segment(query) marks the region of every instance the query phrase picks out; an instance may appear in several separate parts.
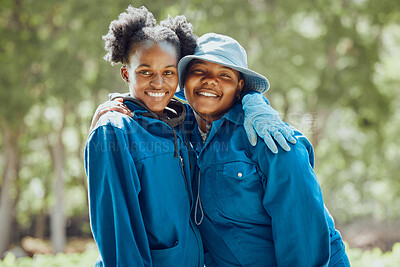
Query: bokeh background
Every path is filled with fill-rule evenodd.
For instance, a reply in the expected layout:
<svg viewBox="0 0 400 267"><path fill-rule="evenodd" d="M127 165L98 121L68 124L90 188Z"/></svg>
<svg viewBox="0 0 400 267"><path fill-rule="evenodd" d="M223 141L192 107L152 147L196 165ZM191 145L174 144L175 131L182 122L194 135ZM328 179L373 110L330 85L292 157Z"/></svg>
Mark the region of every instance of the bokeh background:
<svg viewBox="0 0 400 267"><path fill-rule="evenodd" d="M334 1L312 0L224 0L136 1L74 0L62 1L34 0L0 0L0 189L0 256L4 257L10 249L17 256L63 252L85 253L92 246L87 203L87 185L83 162L83 151L92 115L97 106L106 100L108 92L128 92L127 88L120 77L119 66L112 66L102 58L105 54L102 37L108 30L109 23L131 4L136 7L144 5L160 20L183 13L193 24L198 36L208 32L216 32L232 36L246 48L250 67L269 78L272 87L266 96L282 118L303 132L312 141L316 156L316 172L321 184L326 205L333 215L349 249L360 248L357 252L351 252L353 264L362 257L364 250L374 249L372 254L382 257L390 253L394 244L400 240L400 0L340 0ZM369 266L394 266L369 256ZM10 256L8 262L18 262Z"/></svg>

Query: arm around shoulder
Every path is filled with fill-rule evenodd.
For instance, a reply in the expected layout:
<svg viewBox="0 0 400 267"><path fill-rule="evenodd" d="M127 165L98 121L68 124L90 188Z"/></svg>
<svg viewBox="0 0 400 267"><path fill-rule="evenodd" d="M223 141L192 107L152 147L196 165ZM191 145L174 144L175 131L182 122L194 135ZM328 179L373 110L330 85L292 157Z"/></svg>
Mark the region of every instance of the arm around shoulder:
<svg viewBox="0 0 400 267"><path fill-rule="evenodd" d="M272 219L272 228L274 240L276 257L278 266L324 266L329 262L330 246L330 241L329 228L325 218L325 212L321 189L317 178L313 169L313 158L311 145L305 137L299 137L298 141L295 145L291 145L291 151L283 153L273 154L266 148L262 149L265 157L260 157L259 166L265 176L263 183L265 191L263 203L265 209Z"/></svg>

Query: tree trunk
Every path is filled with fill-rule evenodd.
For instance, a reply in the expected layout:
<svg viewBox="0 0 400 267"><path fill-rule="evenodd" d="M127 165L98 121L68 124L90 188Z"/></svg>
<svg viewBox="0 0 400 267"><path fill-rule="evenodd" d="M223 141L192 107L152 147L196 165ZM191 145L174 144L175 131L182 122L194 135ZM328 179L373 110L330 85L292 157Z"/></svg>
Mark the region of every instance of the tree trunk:
<svg viewBox="0 0 400 267"><path fill-rule="evenodd" d="M6 161L4 168L3 178L1 186L0 207L0 258L2 258L3 254L8 248L10 244L10 238L13 228L13 220L16 201L16 183L19 171L19 154L18 143L19 131L13 131L3 122L2 132L3 134L4 153L4 158Z"/></svg>
<svg viewBox="0 0 400 267"><path fill-rule="evenodd" d="M63 131L65 127L66 109L64 109L63 112L62 124L59 130L55 134L57 135L55 139L53 144L50 144L50 152L55 172L55 177L56 179L54 184L53 191L55 202L51 210L50 227L51 225L51 240L53 248L54 253L63 252L65 248L66 242L66 220L64 202L64 185L65 163L65 150L62 138Z"/></svg>
<svg viewBox="0 0 400 267"><path fill-rule="evenodd" d="M46 222L46 214L43 209L38 215L35 221L34 232L34 237L39 239L43 239L45 238Z"/></svg>

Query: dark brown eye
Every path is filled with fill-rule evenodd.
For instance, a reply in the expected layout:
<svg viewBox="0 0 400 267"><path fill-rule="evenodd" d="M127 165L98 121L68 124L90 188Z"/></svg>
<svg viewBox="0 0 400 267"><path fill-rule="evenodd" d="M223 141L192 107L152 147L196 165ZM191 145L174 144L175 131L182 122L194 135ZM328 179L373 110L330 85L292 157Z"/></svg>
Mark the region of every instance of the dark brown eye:
<svg viewBox="0 0 400 267"><path fill-rule="evenodd" d="M221 76L225 78L231 78L231 76L225 73L224 73L219 76Z"/></svg>
<svg viewBox="0 0 400 267"><path fill-rule="evenodd" d="M193 69L192 72L198 74L202 74L206 72L200 69Z"/></svg>
<svg viewBox="0 0 400 267"><path fill-rule="evenodd" d="M148 76L152 74L150 71L146 70L142 70L138 72L140 73L140 74Z"/></svg>
<svg viewBox="0 0 400 267"><path fill-rule="evenodd" d="M165 70L164 75L171 75L176 74L172 71L166 71Z"/></svg>

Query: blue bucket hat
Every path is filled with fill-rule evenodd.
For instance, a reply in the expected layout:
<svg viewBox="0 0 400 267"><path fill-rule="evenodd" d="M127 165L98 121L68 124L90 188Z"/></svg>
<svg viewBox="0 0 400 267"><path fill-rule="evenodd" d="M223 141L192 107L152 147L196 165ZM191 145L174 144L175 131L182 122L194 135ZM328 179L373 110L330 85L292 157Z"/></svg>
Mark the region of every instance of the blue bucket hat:
<svg viewBox="0 0 400 267"><path fill-rule="evenodd" d="M235 40L229 36L213 33L207 33L200 37L197 42L197 46L194 54L183 57L178 64L179 82L180 88L184 88L184 77L187 64L193 59L197 59L211 62L223 65L236 70L240 72L242 77L244 80L244 85L243 90L251 90L263 93L269 89L270 85L268 79L262 75L247 68L247 55L245 49Z"/></svg>

